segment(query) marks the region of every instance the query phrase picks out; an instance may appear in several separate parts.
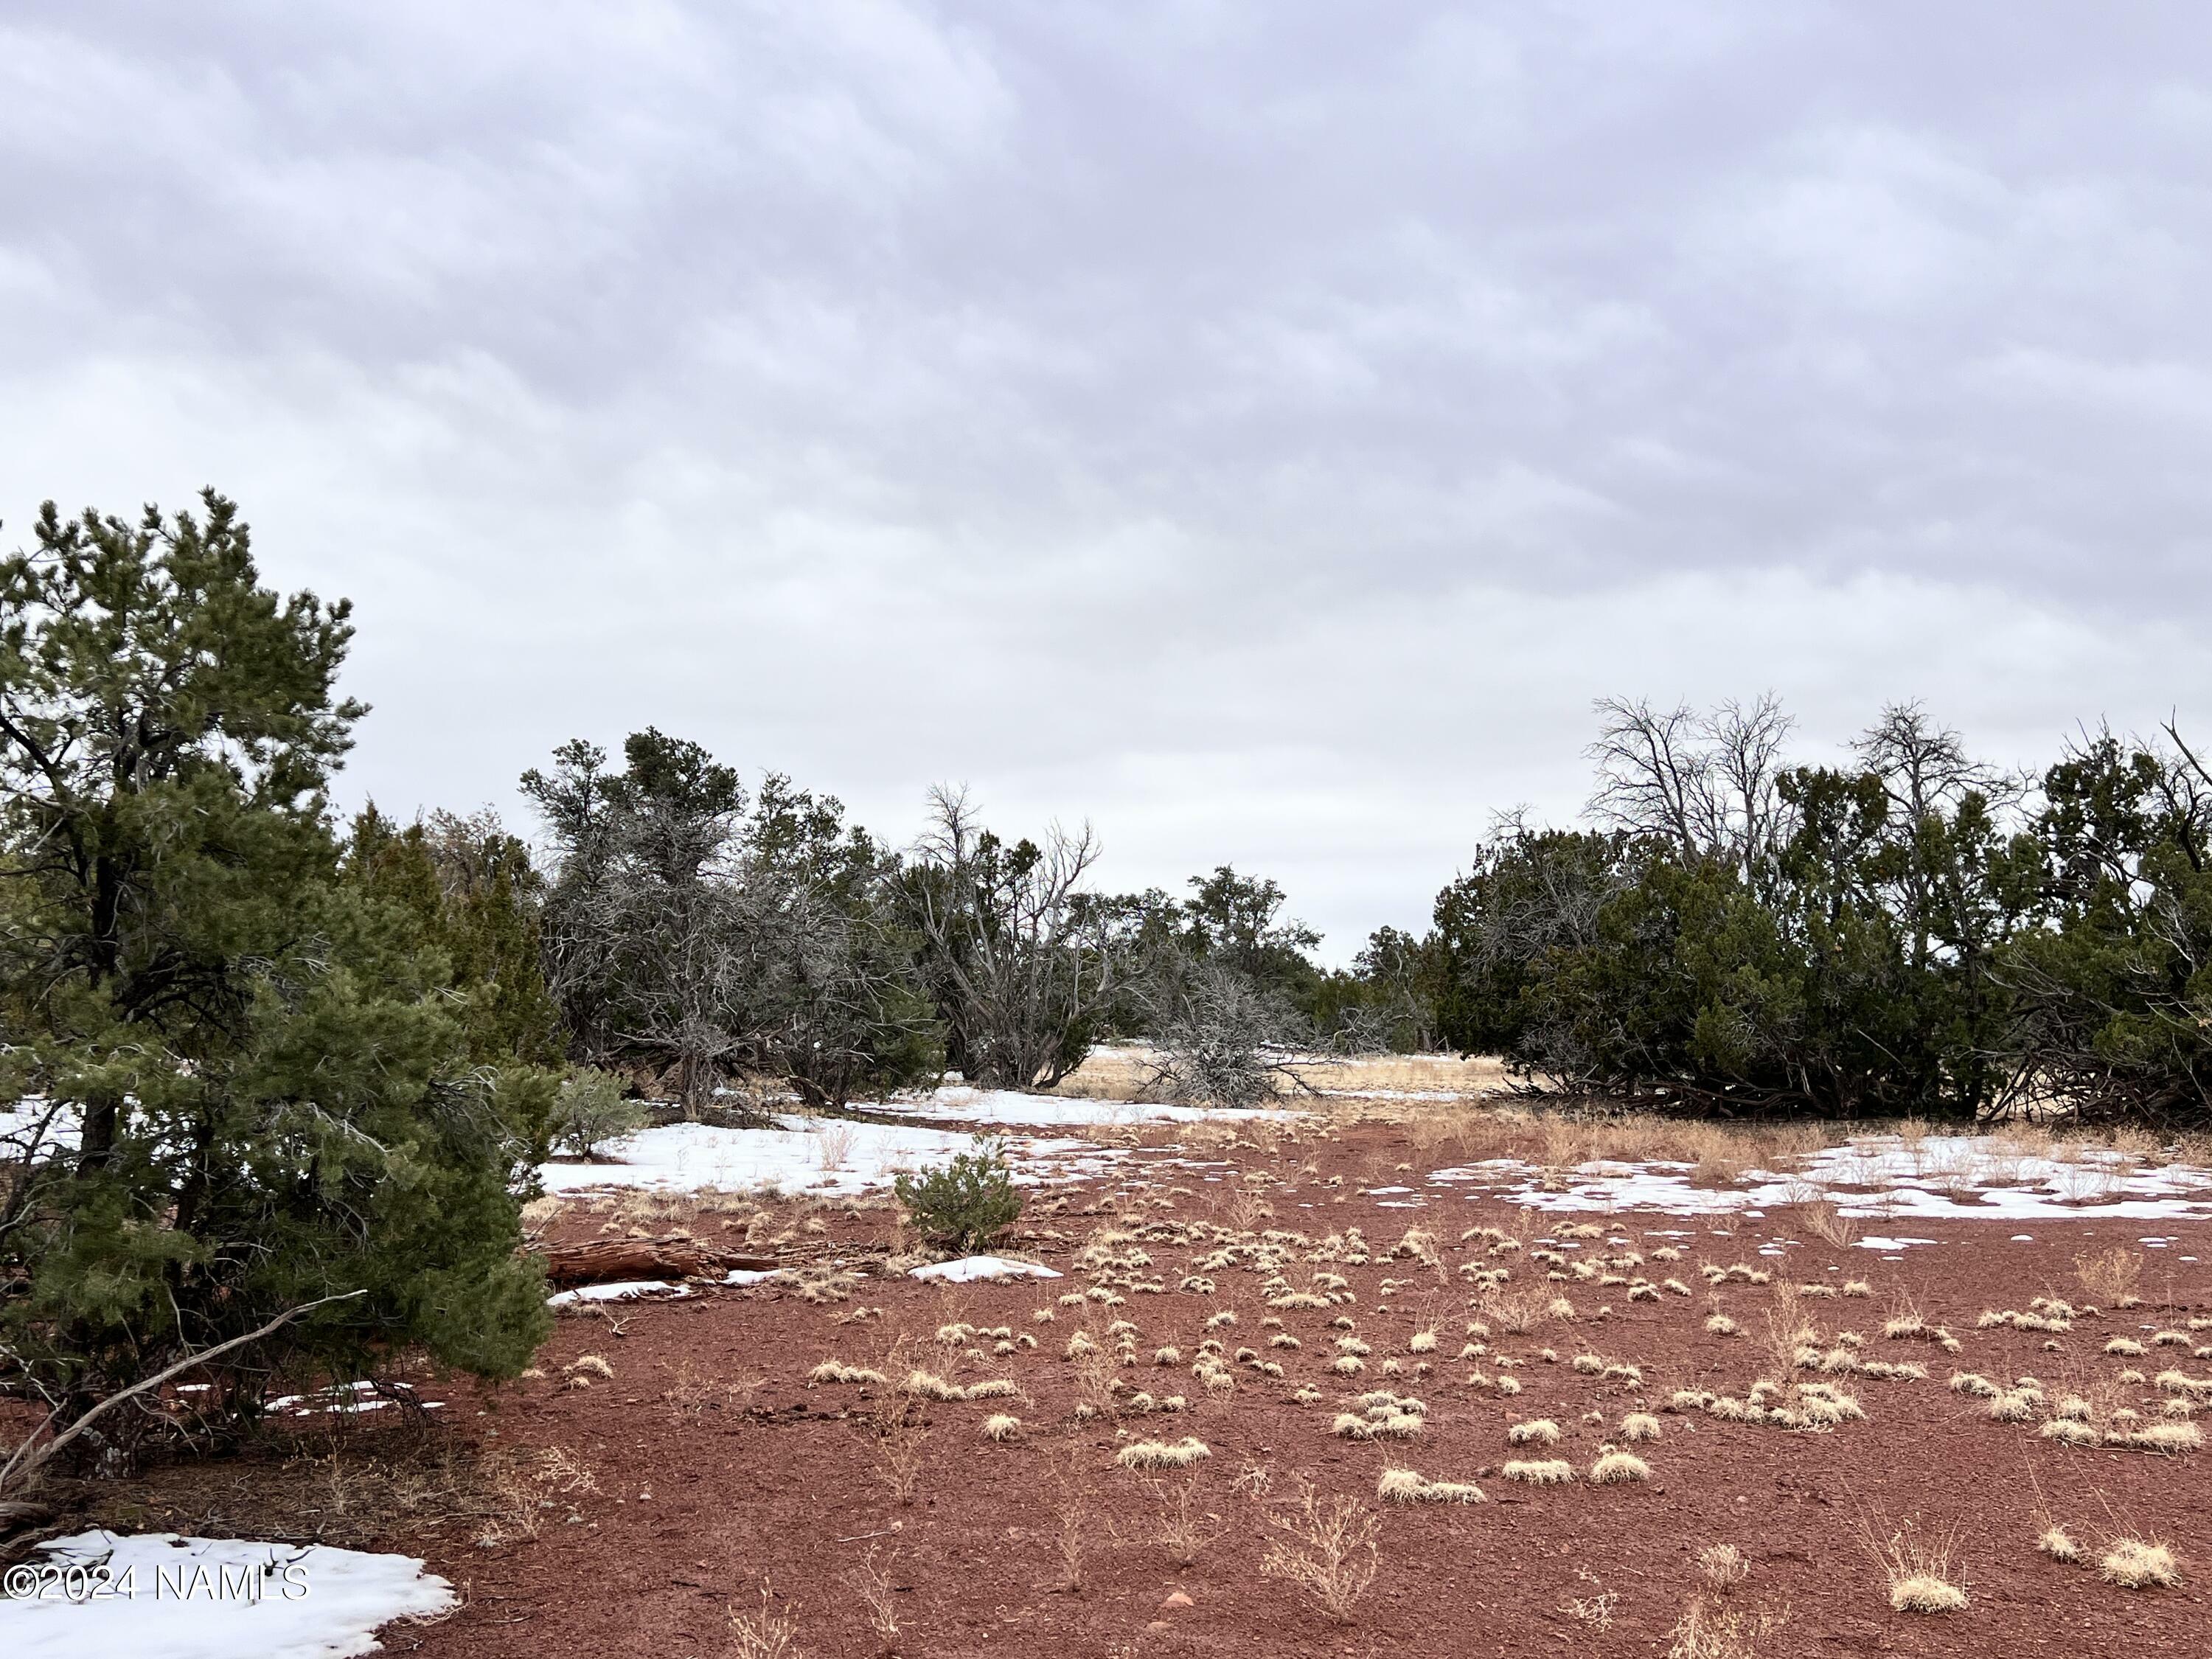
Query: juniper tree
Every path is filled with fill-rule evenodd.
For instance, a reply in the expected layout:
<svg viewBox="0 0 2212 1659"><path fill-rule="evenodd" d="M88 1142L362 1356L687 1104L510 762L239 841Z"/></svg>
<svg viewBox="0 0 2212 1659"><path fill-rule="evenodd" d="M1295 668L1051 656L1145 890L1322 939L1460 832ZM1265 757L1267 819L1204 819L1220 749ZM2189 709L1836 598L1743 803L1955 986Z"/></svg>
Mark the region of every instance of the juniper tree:
<svg viewBox="0 0 2212 1659"><path fill-rule="evenodd" d="M352 632L347 605L262 587L234 504L209 491L201 513L63 520L49 503L34 523L35 546L0 562L0 984L15 1081L26 1098L0 1187L0 1358L12 1383L71 1414L103 1392L327 1294L366 1291L300 1319L270 1343L228 1356L216 1395L250 1410L263 1372L281 1363L352 1368L417 1344L445 1361L495 1376L520 1370L546 1327L539 1274L515 1257L520 1227L507 1180L514 1139L451 1011L451 963L422 942L404 906L341 878L325 791L365 709L334 690ZM121 1455L137 1413L121 1413L102 1431L105 1455Z"/></svg>
<svg viewBox="0 0 2212 1659"><path fill-rule="evenodd" d="M623 770L611 773L603 750L578 740L556 750L553 771L526 773L522 786L539 805L553 839L558 869L547 902L545 960L580 1060L664 1072L688 1115L697 1115L727 1077L746 1072L787 1079L811 1105L840 1108L858 1086L905 1083L938 1066L932 1023L889 890L897 864L859 829L846 826L842 805L769 773L750 800L737 775L698 745L649 729L625 741Z"/></svg>

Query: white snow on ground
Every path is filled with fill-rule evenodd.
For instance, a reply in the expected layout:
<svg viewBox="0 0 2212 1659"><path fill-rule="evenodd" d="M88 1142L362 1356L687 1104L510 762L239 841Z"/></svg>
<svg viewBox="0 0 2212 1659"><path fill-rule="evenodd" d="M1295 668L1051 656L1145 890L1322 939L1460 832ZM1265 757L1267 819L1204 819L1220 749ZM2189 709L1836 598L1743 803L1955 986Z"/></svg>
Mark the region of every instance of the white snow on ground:
<svg viewBox="0 0 2212 1659"><path fill-rule="evenodd" d="M616 1161L548 1163L538 1171L546 1192L559 1193L593 1188L635 1188L685 1192L708 1188L741 1189L772 1183L786 1190L840 1196L888 1186L896 1173L939 1164L975 1147L970 1134L908 1125L826 1121L784 1118L775 1128L734 1128L690 1123L656 1127L607 1145ZM1074 1139L1011 1139L1006 1150L1017 1182L1035 1182L1044 1165L1059 1173L1095 1172L1110 1155L1106 1148Z"/></svg>
<svg viewBox="0 0 2212 1659"><path fill-rule="evenodd" d="M389 1408L399 1402L379 1394L376 1382L358 1380L355 1382L334 1384L309 1395L289 1395L270 1401L265 1409L271 1412L286 1412L294 1416L363 1413ZM444 1409L442 1401L422 1401L425 1409Z"/></svg>
<svg viewBox="0 0 2212 1659"><path fill-rule="evenodd" d="M544 1188L551 1194L598 1188L642 1188L672 1191L748 1188L771 1183L790 1191L838 1197L888 1186L897 1173L944 1162L974 1147L974 1134L919 1124L817 1119L787 1115L772 1128L728 1128L700 1124L674 1124L649 1128L606 1145L607 1159L586 1163L550 1163L539 1168ZM973 1123L977 1132L1002 1133L1017 1182L1103 1174L1122 1151L1079 1138L1025 1135L1020 1130L1290 1116L1289 1113L1070 1099L954 1085L884 1103L857 1103L865 1111Z"/></svg>
<svg viewBox="0 0 2212 1659"><path fill-rule="evenodd" d="M1505 1158L1436 1170L1430 1182L1507 1188L1506 1201L1547 1212L1605 1212L1639 1208L1677 1215L1757 1214L1814 1196L1831 1197L1847 1217L1888 1220L2194 1220L2212 1218L2212 1170L2182 1164L2141 1164L2108 1148L2084 1147L2071 1160L2020 1155L1999 1136L1929 1136L1914 1146L1894 1136L1864 1136L1809 1156L1796 1174L1748 1170L1750 1186L1715 1188L1692 1185L1692 1164L1668 1161L1583 1164L1572 1171L1577 1179L1557 1190L1546 1189L1534 1164Z"/></svg>
<svg viewBox="0 0 2212 1659"><path fill-rule="evenodd" d="M1096 1124L1116 1127L1147 1122L1249 1120L1290 1117L1292 1113L1279 1109L1216 1109L1149 1103L1132 1103L1035 1095L1012 1091L986 1091L963 1085L947 1085L923 1096L907 1096L862 1106L868 1112L921 1116L998 1127L1066 1127Z"/></svg>
<svg viewBox="0 0 2212 1659"><path fill-rule="evenodd" d="M910 1275L918 1279L959 1283L1019 1278L1054 1279L1063 1276L1058 1271L1034 1263L988 1255L963 1258L908 1269Z"/></svg>
<svg viewBox="0 0 2212 1659"><path fill-rule="evenodd" d="M375 1629L396 1619L440 1615L457 1604L447 1581L425 1573L418 1558L331 1548L93 1531L48 1543L27 1565L76 1565L90 1572L68 1575L64 1584L80 1590L103 1584L111 1593L78 1602L67 1600L64 1584L46 1595L0 1596L0 1652L16 1659L334 1659L376 1651Z"/></svg>
<svg viewBox="0 0 2212 1659"><path fill-rule="evenodd" d="M546 1298L548 1307L570 1306L580 1303L652 1298L672 1298L690 1295L688 1287L665 1280L649 1280L614 1282L581 1286L556 1293Z"/></svg>

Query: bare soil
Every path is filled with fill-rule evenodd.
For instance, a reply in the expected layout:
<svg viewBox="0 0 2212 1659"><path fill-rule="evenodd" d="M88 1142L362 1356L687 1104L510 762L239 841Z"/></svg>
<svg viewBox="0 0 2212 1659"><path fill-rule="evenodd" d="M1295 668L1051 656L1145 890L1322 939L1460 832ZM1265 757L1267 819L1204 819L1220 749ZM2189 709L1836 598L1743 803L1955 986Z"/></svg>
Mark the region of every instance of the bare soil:
<svg viewBox="0 0 2212 1659"><path fill-rule="evenodd" d="M1794 1211L1739 1219L1544 1215L1455 1186L1410 1209L1359 1191L1401 1161L1428 1168L1402 1128L1365 1123L1331 1136L1219 1148L1203 1166L1141 1150L1118 1182L1063 1188L1033 1206L1017 1249L1062 1269L1057 1280L944 1286L874 1273L828 1290L720 1289L563 1320L532 1378L498 1390L447 1388L444 1434L473 1455L526 1474L523 1507L499 1522L398 1512L380 1545L420 1554L462 1590L465 1605L442 1624L386 1632L392 1651L479 1659L739 1653L730 1613L758 1614L763 1589L806 1655L1613 1655L1666 1653L1711 1545L1735 1545L1751 1573L1717 1601L1777 1626L1753 1651L1768 1655L2201 1655L2212 1650L2212 1451L2172 1456L2061 1446L1945 1386L1954 1371L2094 1394L2157 1422L2167 1395L2120 1373L2212 1375L2212 1329L2133 1359L2103 1350L2212 1313L2212 1228L2197 1223L1916 1223L1903 1259L1820 1242ZM1797 1285L1870 1280L1872 1297L1802 1299L1824 1347L1856 1331L1865 1358L1924 1364L1924 1382L1834 1375L1867 1417L1812 1433L1665 1409L1679 1387L1742 1395L1765 1366L1775 1285L1706 1285L1703 1265L1744 1265ZM1377 1574L1343 1622L1262 1565L1298 1479L1355 1499L1379 1522ZM1645 1260L1624 1277L1679 1278L1695 1293L1631 1302L1626 1284L1559 1283L1577 1313L1511 1334L1490 1310L1487 1354L1455 1358L1486 1299L1461 1269L1508 1268L1508 1294L1546 1284L1532 1250L1552 1239L1572 1261L1632 1249ZM1324 1309L1270 1309L1249 1266L1198 1266L1218 1243L1169 1236L1192 1223L1294 1230L1313 1243L1358 1227L1373 1253L1363 1264L1287 1249L1284 1279L1340 1274L1353 1298ZM1978 1315L2047 1296L2087 1304L2074 1258L2152 1235L2174 1242L2146 1255L2141 1307L2078 1316L2064 1334L1976 1326ZM1004 1376L1017 1396L914 1405L926 1431L911 1503L897 1502L884 1475L885 1427L905 1407L896 1386L807 1382L829 1358L902 1379L916 1365L963 1385ZM1862 1540L1911 1522L1923 1536L1952 1532L1966 1610L1933 1618L1892 1611L1887 1582ZM2109 1535L2156 1537L2182 1559L2181 1588L2131 1592L2037 1553L2037 1536L2056 1520L2094 1557ZM1611 1444L1644 1458L1649 1481L1530 1488L1498 1475L1509 1456L1561 1456L1582 1473ZM1330 1432L1352 1396L1374 1388L1419 1397L1428 1409L1416 1437L1358 1444ZM1391 1464L1480 1486L1489 1501L1468 1506L1379 1504L1377 1478ZM1142 1476L1116 1465L1121 1447L1188 1435L1210 1453L1186 1475ZM1158 1396L1183 1395L1188 1412L1079 1415L1107 1375ZM888 1215L821 1209L809 1245L889 1243ZM1085 1241L1109 1228L1144 1231L1118 1275L1077 1270ZM1222 1313L1232 1390L1208 1390L1192 1372L1208 1318ZM1134 1365L1071 1363L1065 1349L1079 1330L1114 1358L1115 1320L1137 1326ZM1194 1553L1158 1540L1186 1481L1206 1539ZM1909 1302L1960 1345L1883 1338L1883 1322ZM1440 1236L1442 1269L1385 1255L1411 1226ZM1508 1425L1545 1417L1565 1436L1548 1453L1509 1449ZM991 1336L937 1340L952 1323L1033 1334L1038 1346L1000 1356ZM873 1567L901 1633L884 1637L856 1581ZM1620 1419L1637 1409L1658 1415L1657 1442L1625 1446ZM1345 1334L1369 1346L1356 1377L1329 1370ZM1578 1373L1577 1355L1636 1366L1641 1381ZM1525 1243L1496 1256L1462 1232L1486 1225ZM1020 1418L1018 1437L994 1444L981 1428L997 1412ZM1468 1385L1474 1371L1521 1380L1517 1399ZM1229 1195L1255 1171L1271 1218ZM1242 1346L1284 1368L1277 1380L1232 1358ZM555 1225L589 1237L603 1218L579 1212ZM1716 1307L1740 1322L1739 1337L1705 1330ZM1060 1305L1096 1283L1122 1299ZM1553 1231L1583 1220L1606 1231L1576 1241ZM1438 1347L1416 1355L1408 1340L1432 1328Z"/></svg>

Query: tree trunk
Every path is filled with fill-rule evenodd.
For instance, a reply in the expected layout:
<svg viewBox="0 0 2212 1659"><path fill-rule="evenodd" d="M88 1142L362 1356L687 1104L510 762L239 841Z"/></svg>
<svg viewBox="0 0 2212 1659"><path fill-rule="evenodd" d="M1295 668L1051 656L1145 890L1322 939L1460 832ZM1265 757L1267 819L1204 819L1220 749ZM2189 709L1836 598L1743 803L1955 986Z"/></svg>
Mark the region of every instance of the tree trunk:
<svg viewBox="0 0 2212 1659"><path fill-rule="evenodd" d="M731 1250L680 1235L660 1238L611 1239L538 1246L534 1251L545 1260L548 1280L557 1288L635 1279L719 1276L732 1269L772 1271L782 1265L778 1256Z"/></svg>

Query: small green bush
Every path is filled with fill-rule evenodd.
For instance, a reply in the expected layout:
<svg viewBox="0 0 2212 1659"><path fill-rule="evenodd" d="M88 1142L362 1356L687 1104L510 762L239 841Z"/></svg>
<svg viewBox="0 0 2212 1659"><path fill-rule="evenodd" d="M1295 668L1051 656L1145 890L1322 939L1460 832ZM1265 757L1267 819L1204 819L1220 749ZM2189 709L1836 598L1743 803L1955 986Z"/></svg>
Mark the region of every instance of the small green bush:
<svg viewBox="0 0 2212 1659"><path fill-rule="evenodd" d="M625 1097L623 1080L616 1075L590 1067L580 1067L562 1082L552 1105L547 1129L553 1145L589 1159L602 1142L635 1132L646 1124L647 1114L642 1103Z"/></svg>
<svg viewBox="0 0 2212 1659"><path fill-rule="evenodd" d="M896 1197L928 1242L939 1247L965 1252L984 1249L1004 1236L1020 1216L1024 1203L1012 1182L1001 1142L984 1139L972 1152L957 1155L945 1166L896 1176L894 1185Z"/></svg>

